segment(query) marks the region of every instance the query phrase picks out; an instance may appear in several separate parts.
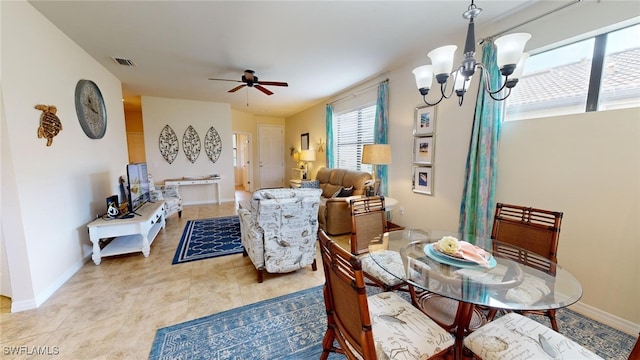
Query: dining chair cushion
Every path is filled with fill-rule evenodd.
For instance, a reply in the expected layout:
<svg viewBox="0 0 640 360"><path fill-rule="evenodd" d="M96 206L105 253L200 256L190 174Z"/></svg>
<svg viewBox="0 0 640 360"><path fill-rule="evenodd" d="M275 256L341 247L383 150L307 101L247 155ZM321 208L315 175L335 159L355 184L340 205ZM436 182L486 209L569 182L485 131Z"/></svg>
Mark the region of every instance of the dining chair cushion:
<svg viewBox="0 0 640 360"><path fill-rule="evenodd" d="M390 355L395 355L399 358L414 359L426 359L454 345L454 340L452 336L410 303L394 292L384 292L367 297L372 326L372 331L378 357L386 359Z"/></svg>
<svg viewBox="0 0 640 360"><path fill-rule="evenodd" d="M481 327L466 337L463 343L466 348L484 360L531 360L555 358L572 359L603 359L594 353L559 333L531 319L516 313L509 313Z"/></svg>
<svg viewBox="0 0 640 360"><path fill-rule="evenodd" d="M552 292L544 281L531 275L524 273L523 278L521 283L507 291L505 296L507 300L519 303L530 305L534 304ZM472 269L461 269L456 271L456 274L474 279L479 282L488 283L494 282L498 283L502 282L507 271L507 265L499 264L489 273Z"/></svg>
<svg viewBox="0 0 640 360"><path fill-rule="evenodd" d="M393 286L403 283L404 269L400 254L396 251L383 250L376 252L373 254L368 253L360 256L363 271L367 274L381 281L386 285ZM384 269L378 264L385 264L385 269ZM375 255L375 260L371 257Z"/></svg>

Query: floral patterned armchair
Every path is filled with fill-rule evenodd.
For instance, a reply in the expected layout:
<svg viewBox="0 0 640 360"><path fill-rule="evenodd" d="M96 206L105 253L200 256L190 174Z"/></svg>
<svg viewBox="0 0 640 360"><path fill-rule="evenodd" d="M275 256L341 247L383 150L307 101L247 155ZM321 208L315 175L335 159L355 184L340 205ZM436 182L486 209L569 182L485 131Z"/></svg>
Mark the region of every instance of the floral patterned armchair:
<svg viewBox="0 0 640 360"><path fill-rule="evenodd" d="M149 181L150 193L151 201L165 200L164 209L165 220L169 216L178 213L178 216L181 217L183 207L182 204L182 199L179 193L177 185L164 185L156 187L154 183L153 178L151 174L148 175Z"/></svg>
<svg viewBox="0 0 640 360"><path fill-rule="evenodd" d="M258 282L263 282L263 270L272 273L285 273L294 271L309 265L316 271L316 245L318 225L317 215L320 201L321 189L288 189L283 188L259 190L253 193L251 202L244 202L237 211L240 218L241 239L245 256L249 256L258 272Z"/></svg>

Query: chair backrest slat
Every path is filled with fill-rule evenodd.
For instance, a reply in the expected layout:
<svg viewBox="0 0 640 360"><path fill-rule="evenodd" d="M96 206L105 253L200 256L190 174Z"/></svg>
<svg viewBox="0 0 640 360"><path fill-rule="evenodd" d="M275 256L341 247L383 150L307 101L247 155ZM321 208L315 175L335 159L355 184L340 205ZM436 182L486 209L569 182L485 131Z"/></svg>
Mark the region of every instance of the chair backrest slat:
<svg viewBox="0 0 640 360"><path fill-rule="evenodd" d="M492 231L491 238L529 251L538 255L524 253L508 247L500 247L494 246L494 250L512 259L549 273L555 273L555 263L557 263L557 250L563 213L559 212L539 209L528 207L498 203L496 209Z"/></svg>
<svg viewBox="0 0 640 360"><path fill-rule="evenodd" d="M369 241L381 237L388 229L386 218L386 213L384 201L384 197L380 196L374 196L370 197L365 197L354 199L350 201L352 223L351 244L351 253L357 255L368 252Z"/></svg>

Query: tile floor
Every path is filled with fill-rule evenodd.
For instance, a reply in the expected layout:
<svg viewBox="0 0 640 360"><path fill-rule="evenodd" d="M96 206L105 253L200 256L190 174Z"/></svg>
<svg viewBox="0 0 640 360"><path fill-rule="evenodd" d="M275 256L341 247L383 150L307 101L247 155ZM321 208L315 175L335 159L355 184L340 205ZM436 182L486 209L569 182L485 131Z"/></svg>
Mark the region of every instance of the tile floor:
<svg viewBox="0 0 640 360"><path fill-rule="evenodd" d="M193 219L236 215L238 201L248 198L248 192L236 191L236 202L209 205L185 206L181 219L176 214L167 219L166 228L159 233L152 245L150 256L146 259L141 253L104 258L98 267L90 260L38 309L10 314L10 299L0 297L0 359L147 359L155 336L156 329L248 304L323 284L324 276L320 263L316 272L308 267L289 274L266 274L263 284L257 283L256 271L249 259L239 254L175 265L172 261L186 222ZM38 347L50 353L33 357L33 347ZM17 347L23 347L21 356L8 354Z"/></svg>

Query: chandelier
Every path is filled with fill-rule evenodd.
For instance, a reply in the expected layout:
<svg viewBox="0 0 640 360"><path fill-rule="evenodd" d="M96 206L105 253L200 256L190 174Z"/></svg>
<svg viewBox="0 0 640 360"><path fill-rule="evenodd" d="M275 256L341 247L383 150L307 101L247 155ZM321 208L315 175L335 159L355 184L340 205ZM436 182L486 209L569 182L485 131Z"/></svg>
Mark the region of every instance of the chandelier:
<svg viewBox="0 0 640 360"><path fill-rule="evenodd" d="M458 46L452 45L442 46L431 51L427 54L433 64L419 66L412 71L415 77L418 89L426 105L436 105L444 99L452 96L454 92L458 97L459 105L462 105L464 95L472 77L476 70L482 71L485 79L486 79L484 89L494 100L499 101L505 100L510 94L512 88L516 86L518 79L522 74L524 63L530 54L522 54L526 43L532 36L528 33L516 33L503 36L494 41L497 48L497 63L504 80L499 89L491 89L488 79L489 73L485 65L475 60L475 39L474 20L483 10L476 6L472 0L470 6L461 16L469 20L464 51L464 59L457 69L452 71L455 52ZM426 98L432 84L434 73L437 82L440 86L440 99L433 103L429 103ZM506 94L499 94L506 88ZM454 81L449 81L452 77Z"/></svg>

